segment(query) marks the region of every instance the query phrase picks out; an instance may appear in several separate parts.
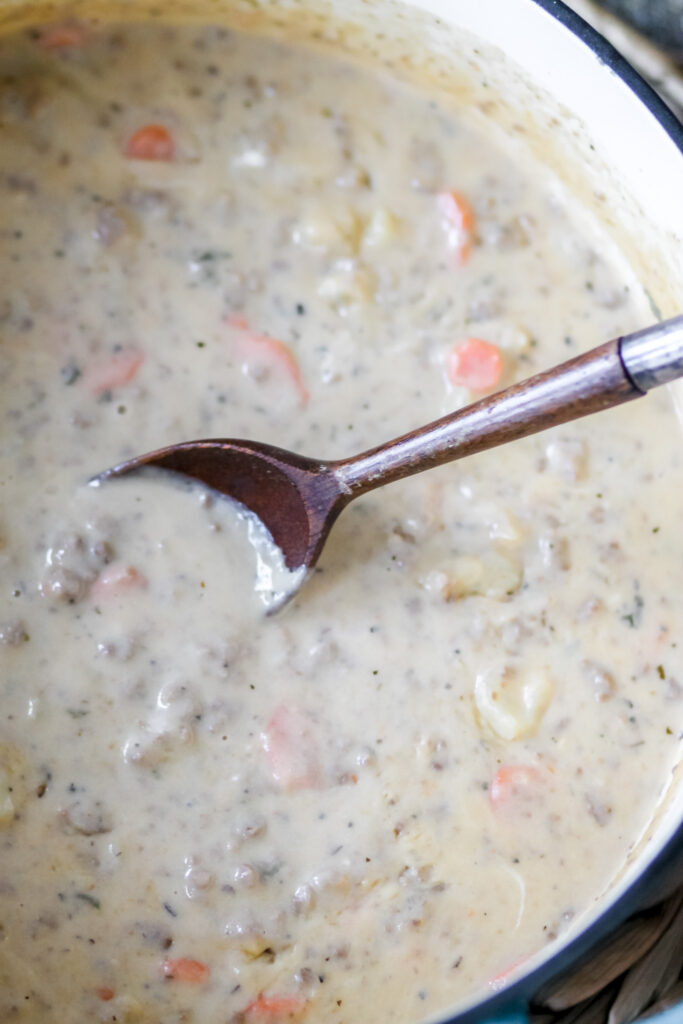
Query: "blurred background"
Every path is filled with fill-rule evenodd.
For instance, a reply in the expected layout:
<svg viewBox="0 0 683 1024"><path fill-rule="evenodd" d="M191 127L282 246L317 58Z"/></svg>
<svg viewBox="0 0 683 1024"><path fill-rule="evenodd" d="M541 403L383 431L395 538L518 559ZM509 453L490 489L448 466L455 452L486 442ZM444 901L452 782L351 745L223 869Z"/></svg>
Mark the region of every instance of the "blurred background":
<svg viewBox="0 0 683 1024"><path fill-rule="evenodd" d="M660 94L683 123L683 0L564 0L567 4L602 33L636 68Z"/></svg>
<svg viewBox="0 0 683 1024"><path fill-rule="evenodd" d="M666 50L683 66L683 0L599 0L600 6L622 17Z"/></svg>

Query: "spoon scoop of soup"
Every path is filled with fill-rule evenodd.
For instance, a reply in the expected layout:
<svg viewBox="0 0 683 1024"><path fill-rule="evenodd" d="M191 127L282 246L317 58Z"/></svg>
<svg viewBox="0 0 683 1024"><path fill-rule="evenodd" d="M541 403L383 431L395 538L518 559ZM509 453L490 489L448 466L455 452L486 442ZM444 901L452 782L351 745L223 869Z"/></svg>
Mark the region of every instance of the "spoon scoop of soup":
<svg viewBox="0 0 683 1024"><path fill-rule="evenodd" d="M683 315L610 342L391 441L342 461L320 461L254 441L223 439L198 440L173 445L130 459L101 473L90 481L94 485L147 468L163 469L197 481L235 501L259 519L283 554L285 566L293 572L290 598L319 557L333 523L344 507L361 494L405 477L641 397L652 388L683 376Z"/></svg>

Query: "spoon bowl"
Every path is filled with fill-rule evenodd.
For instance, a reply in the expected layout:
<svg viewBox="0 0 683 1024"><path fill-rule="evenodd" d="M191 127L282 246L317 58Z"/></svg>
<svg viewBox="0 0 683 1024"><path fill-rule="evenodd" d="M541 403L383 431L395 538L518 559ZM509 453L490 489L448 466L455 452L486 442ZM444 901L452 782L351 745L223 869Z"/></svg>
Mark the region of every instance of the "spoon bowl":
<svg viewBox="0 0 683 1024"><path fill-rule="evenodd" d="M286 567L292 571L311 567L316 563L330 528L351 496L344 493L334 470L334 463L323 462L255 441L227 439L208 439L172 445L123 462L105 471L90 481L95 485L148 468L167 470L192 479L237 502L260 520L283 555Z"/></svg>

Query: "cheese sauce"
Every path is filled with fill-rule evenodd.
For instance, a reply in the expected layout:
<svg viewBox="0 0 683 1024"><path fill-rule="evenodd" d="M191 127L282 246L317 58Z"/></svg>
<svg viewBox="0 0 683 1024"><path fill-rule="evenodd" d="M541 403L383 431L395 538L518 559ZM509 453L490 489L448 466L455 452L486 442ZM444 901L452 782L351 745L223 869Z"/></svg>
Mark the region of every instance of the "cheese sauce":
<svg viewBox="0 0 683 1024"><path fill-rule="evenodd" d="M616 876L666 788L681 730L683 514L680 434L666 393L394 486L354 503L337 524L314 577L283 612L265 617L262 591L272 587L252 525L219 498L171 480L141 477L90 489L89 476L130 455L192 437L253 437L325 459L357 452L652 319L645 296L617 251L549 173L486 135L465 112L381 74L288 45L208 27L67 25L0 39L0 1021L38 1024L302 1021L330 1024L409 1023L505 981L508 973L579 920Z"/></svg>

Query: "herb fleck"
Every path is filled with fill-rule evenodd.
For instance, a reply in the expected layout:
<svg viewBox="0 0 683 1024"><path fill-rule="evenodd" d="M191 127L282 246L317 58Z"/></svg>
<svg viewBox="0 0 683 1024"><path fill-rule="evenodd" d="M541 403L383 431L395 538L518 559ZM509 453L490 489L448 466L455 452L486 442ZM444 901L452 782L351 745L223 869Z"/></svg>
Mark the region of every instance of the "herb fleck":
<svg viewBox="0 0 683 1024"><path fill-rule="evenodd" d="M258 864L257 867L260 879L263 881L275 876L282 869L282 863L276 862L268 864Z"/></svg>
<svg viewBox="0 0 683 1024"><path fill-rule="evenodd" d="M644 605L644 601L641 595L636 593L634 597L634 602L633 609L621 616L622 621L626 623L631 628L637 628L640 624L642 620L642 613Z"/></svg>
<svg viewBox="0 0 683 1024"><path fill-rule="evenodd" d="M60 371L62 378L64 384L68 386L73 385L81 375L81 371L74 361L70 361Z"/></svg>
<svg viewBox="0 0 683 1024"><path fill-rule="evenodd" d="M231 253L227 251L216 251L208 250L203 252L196 257L196 262L210 262L219 259L226 259L231 257Z"/></svg>
<svg viewBox="0 0 683 1024"><path fill-rule="evenodd" d="M101 904L99 899L95 897L88 893L79 892L75 894L76 898L90 905L95 909L101 909Z"/></svg>
<svg viewBox="0 0 683 1024"><path fill-rule="evenodd" d="M213 250L206 250L195 252L192 256L189 263L189 268L198 283L211 282L217 280L217 265L222 261L229 260L233 257L229 251Z"/></svg>

